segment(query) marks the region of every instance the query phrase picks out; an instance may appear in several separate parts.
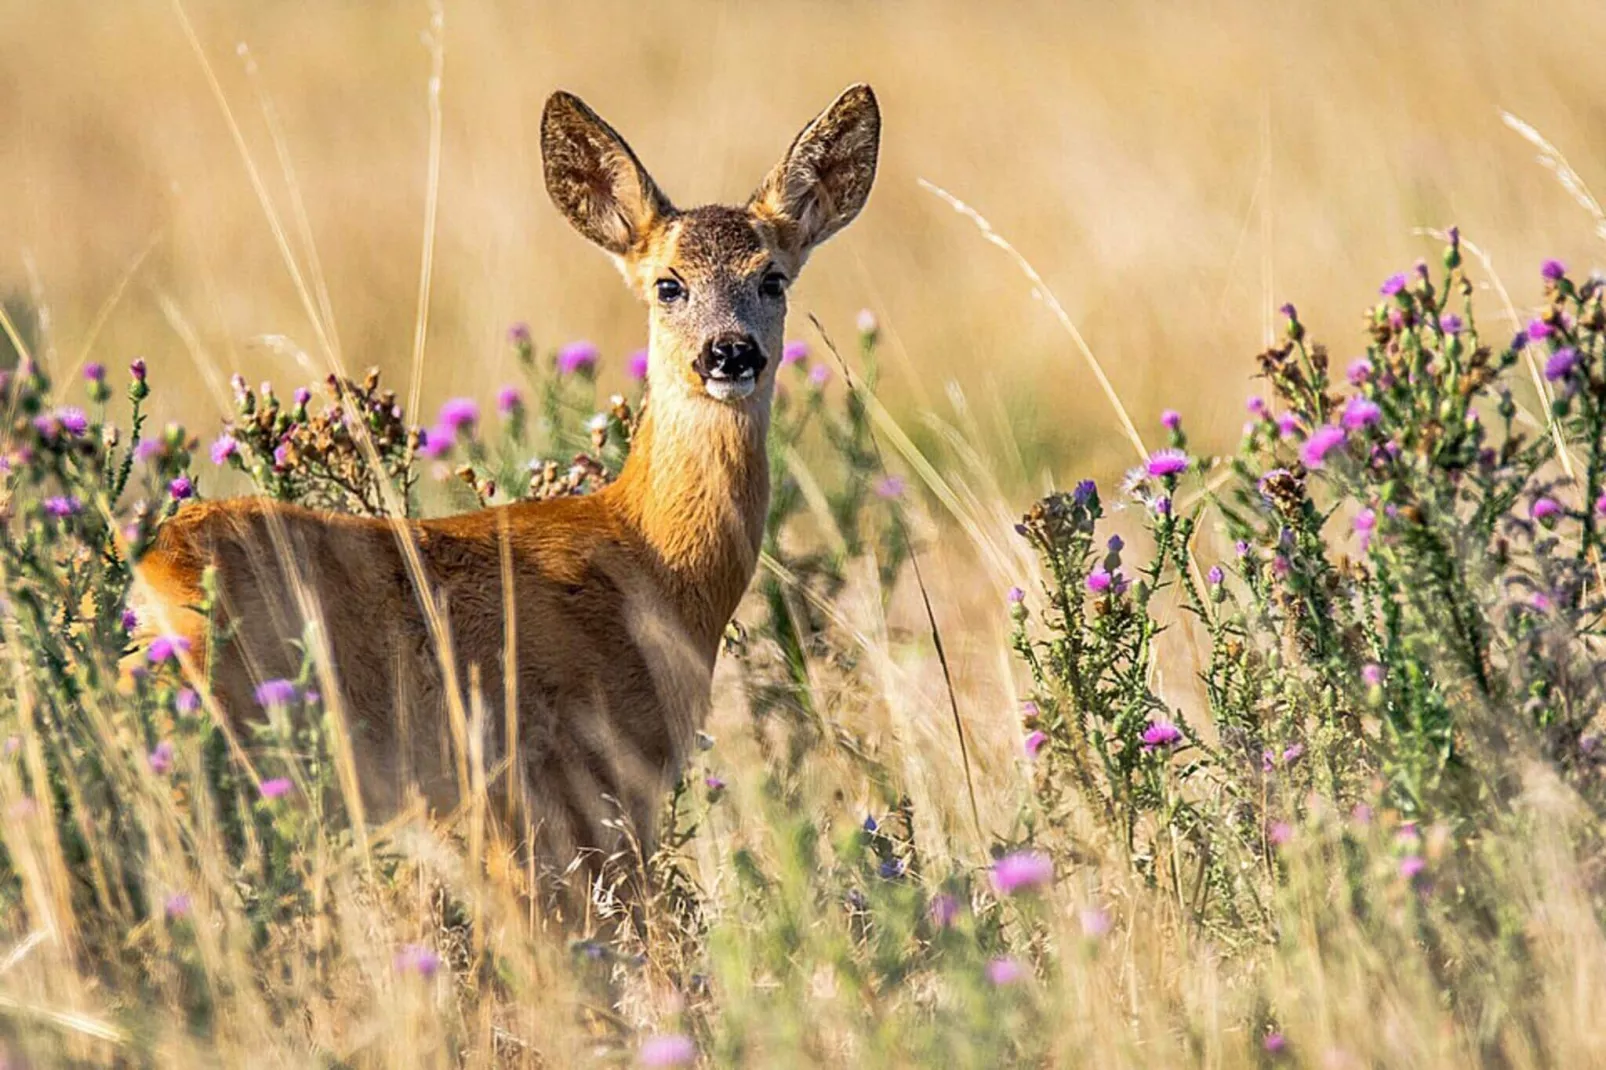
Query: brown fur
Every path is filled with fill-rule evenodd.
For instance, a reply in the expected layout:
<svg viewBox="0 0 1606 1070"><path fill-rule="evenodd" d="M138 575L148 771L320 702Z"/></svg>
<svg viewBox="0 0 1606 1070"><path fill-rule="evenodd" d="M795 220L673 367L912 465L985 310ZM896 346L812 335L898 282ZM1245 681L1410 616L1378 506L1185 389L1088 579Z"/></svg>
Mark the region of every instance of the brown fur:
<svg viewBox="0 0 1606 1070"><path fill-rule="evenodd" d="M675 209L621 138L576 97L554 93L543 115L542 142L548 193L579 231L614 256L630 286L650 304L649 406L620 479L594 496L506 506L401 527L416 547L429 590L447 618L459 687L477 670L490 719L485 741L490 767L502 756L505 622L502 555L511 562L519 751L510 764L528 797L546 861L562 865L575 850L616 846L604 823L621 809L650 844L657 804L705 715L719 640L755 569L770 494L765 441L785 314L785 298L761 290L767 273L793 278L814 246L851 220L865 202L875 166L880 117L869 89L850 89L804 131L746 208ZM457 802L456 760L448 743L444 675L395 524L247 499L189 506L166 524L138 572L158 629L188 634L200 668L209 668L219 706L236 722L253 714L256 682L296 674L304 615L297 591L310 593L353 734L367 802L384 810L396 805L404 784L415 783L440 807ZM717 401L695 368L708 340L732 331L753 338L768 360L750 397ZM208 622L188 608L202 602L202 574L215 565L221 597L214 624L225 639L205 665ZM655 302L655 282L667 276L685 283L685 301Z"/></svg>

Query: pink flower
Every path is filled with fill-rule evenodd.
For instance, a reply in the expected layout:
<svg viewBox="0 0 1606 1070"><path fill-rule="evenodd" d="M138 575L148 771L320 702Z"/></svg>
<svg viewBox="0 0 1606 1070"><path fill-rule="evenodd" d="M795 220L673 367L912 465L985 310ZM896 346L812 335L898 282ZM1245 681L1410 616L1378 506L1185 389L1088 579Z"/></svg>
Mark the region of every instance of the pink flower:
<svg viewBox="0 0 1606 1070"><path fill-rule="evenodd" d="M401 973L415 973L426 980L433 978L440 966L441 960L435 952L425 946L414 944L403 945L394 958L394 968Z"/></svg>
<svg viewBox="0 0 1606 1070"><path fill-rule="evenodd" d="M498 392L496 402L498 411L505 416L513 414L523 407L523 399L517 388L510 385L502 387Z"/></svg>
<svg viewBox="0 0 1606 1070"><path fill-rule="evenodd" d="M472 429L479 419L479 407L472 399L460 397L448 400L441 407L438 418L439 425L454 434Z"/></svg>
<svg viewBox="0 0 1606 1070"><path fill-rule="evenodd" d="M1265 418L1267 414L1267 408L1266 403L1263 398L1257 395L1249 397L1246 401L1246 408L1250 415L1258 419Z"/></svg>
<svg viewBox="0 0 1606 1070"><path fill-rule="evenodd" d="M231 435L226 433L219 436L212 444L210 450L210 456L213 464L222 465L238 454L238 441Z"/></svg>
<svg viewBox="0 0 1606 1070"><path fill-rule="evenodd" d="M795 340L784 343L782 352L781 361L782 366L788 366L800 363L809 356L809 348L807 343L799 340Z"/></svg>
<svg viewBox="0 0 1606 1070"><path fill-rule="evenodd" d="M632 379L640 381L648 377L649 351L645 349L641 349L632 353L628 359L627 365L629 374Z"/></svg>
<svg viewBox="0 0 1606 1070"><path fill-rule="evenodd" d="M1279 821L1272 824L1268 830L1267 835L1268 842L1274 846L1282 846L1291 840L1293 835L1292 826L1286 822Z"/></svg>
<svg viewBox="0 0 1606 1070"><path fill-rule="evenodd" d="M1083 935L1090 939L1097 939L1107 934L1113 925L1109 914L1103 909L1096 907L1091 907L1080 910L1079 919L1080 925Z"/></svg>
<svg viewBox="0 0 1606 1070"><path fill-rule="evenodd" d="M1286 439L1295 437L1300 431L1300 424L1297 416L1291 413L1283 413L1277 417L1276 423L1280 437Z"/></svg>
<svg viewBox="0 0 1606 1070"><path fill-rule="evenodd" d="M946 893L939 893L929 902L928 913L931 920L938 928L945 929L952 927L958 916L960 908L957 900L953 895Z"/></svg>
<svg viewBox="0 0 1606 1070"><path fill-rule="evenodd" d="M1012 605L1017 605L1023 603L1025 599L1025 593L1023 589L1019 587L1011 587L1007 593L1007 600ZM1605 495L1602 499L1606 499Z"/></svg>
<svg viewBox="0 0 1606 1070"><path fill-rule="evenodd" d="M695 1061L697 1053L695 1045L691 1038L680 1034L658 1034L649 1037L643 1042L638 1054L639 1064L644 1067L659 1068L689 1065Z"/></svg>
<svg viewBox="0 0 1606 1070"><path fill-rule="evenodd" d="M180 635L163 635L153 638L148 647L147 656L149 661L156 664L179 660L182 655L188 653L191 648L191 642L187 637Z"/></svg>
<svg viewBox="0 0 1606 1070"><path fill-rule="evenodd" d="M174 921L187 916L191 910L192 902L191 896L186 893L175 893L166 898L164 904L164 915L168 921Z"/></svg>
<svg viewBox="0 0 1606 1070"><path fill-rule="evenodd" d="M1346 371L1346 377L1351 384L1358 386L1363 384L1370 379L1375 369L1371 361L1364 357L1359 357L1349 364Z"/></svg>
<svg viewBox="0 0 1606 1070"><path fill-rule="evenodd" d="M1413 881L1426 870L1426 861L1420 856L1413 853L1402 858L1399 864L1399 874L1408 881Z"/></svg>
<svg viewBox="0 0 1606 1070"><path fill-rule="evenodd" d="M992 867L991 880L995 891L1002 895L1012 895L1046 885L1052 881L1054 872L1053 862L1048 855L1033 851L1020 851L1005 855L997 860Z"/></svg>
<svg viewBox="0 0 1606 1070"><path fill-rule="evenodd" d="M1560 503L1549 497L1540 497L1531 504L1530 513L1532 519L1539 523L1546 524L1552 522L1564 512L1563 508Z"/></svg>
<svg viewBox="0 0 1606 1070"><path fill-rule="evenodd" d="M1025 978L1026 971L1019 961L1011 957L999 957L991 960L986 967L986 977L991 984L1001 987L1017 984Z"/></svg>
<svg viewBox="0 0 1606 1070"><path fill-rule="evenodd" d="M1382 411L1376 402L1362 396L1355 396L1350 399L1341 416L1343 427L1349 430L1358 430L1375 424L1381 419Z"/></svg>
<svg viewBox="0 0 1606 1070"><path fill-rule="evenodd" d="M1144 751L1147 752L1175 746L1183 740L1183 735L1179 728L1166 721L1155 721L1146 728L1141 737Z"/></svg>
<svg viewBox="0 0 1606 1070"><path fill-rule="evenodd" d="M600 354L598 347L591 342L582 340L570 343L561 348L557 356L557 366L560 374L568 375L578 373L590 374L595 370Z"/></svg>
<svg viewBox="0 0 1606 1070"><path fill-rule="evenodd" d="M1161 417L1162 426L1171 431L1176 431L1180 429L1182 421L1181 414L1175 410L1167 409L1162 412Z"/></svg>
<svg viewBox="0 0 1606 1070"><path fill-rule="evenodd" d="M1275 1055L1283 1052L1287 1047L1286 1039L1281 1032L1273 1032L1266 1035L1262 1042L1263 1048L1267 1053Z"/></svg>
<svg viewBox="0 0 1606 1070"><path fill-rule="evenodd" d="M1307 468L1316 469L1323 466L1328 454L1334 449L1343 445L1347 437L1347 432L1341 427L1328 425L1314 431L1301 450L1301 458Z"/></svg>
<svg viewBox="0 0 1606 1070"><path fill-rule="evenodd" d="M171 498L176 501L181 501L192 497L194 493L194 485L188 476L180 475L171 481L168 488Z"/></svg>
<svg viewBox="0 0 1606 1070"><path fill-rule="evenodd" d="M292 782L287 778L279 777L262 781L259 787L259 793L263 799L276 800L288 794L292 789Z"/></svg>
<svg viewBox="0 0 1606 1070"><path fill-rule="evenodd" d="M1101 565L1094 568L1087 577L1085 583L1088 590L1094 593L1103 593L1109 590L1112 585L1113 579L1112 575Z"/></svg>
<svg viewBox="0 0 1606 1070"><path fill-rule="evenodd" d="M175 753L174 745L170 741L164 740L158 743L148 756L148 763L152 773L158 776L163 776L171 771Z"/></svg>
<svg viewBox="0 0 1606 1070"><path fill-rule="evenodd" d="M822 388L830 381L832 374L830 367L824 364L816 363L809 369L809 380L814 386Z"/></svg>
<svg viewBox="0 0 1606 1070"><path fill-rule="evenodd" d="M1024 748L1028 757L1035 759L1048 740L1048 735L1039 729L1030 733L1024 741Z"/></svg>
<svg viewBox="0 0 1606 1070"><path fill-rule="evenodd" d="M1175 476L1185 471L1189 465L1189 458L1181 449L1163 449L1151 454L1145 468L1151 477L1162 478Z"/></svg>
<svg viewBox="0 0 1606 1070"><path fill-rule="evenodd" d="M874 492L876 496L884 500L890 500L902 498L906 485L902 477L895 475L888 475L878 479L874 486Z"/></svg>

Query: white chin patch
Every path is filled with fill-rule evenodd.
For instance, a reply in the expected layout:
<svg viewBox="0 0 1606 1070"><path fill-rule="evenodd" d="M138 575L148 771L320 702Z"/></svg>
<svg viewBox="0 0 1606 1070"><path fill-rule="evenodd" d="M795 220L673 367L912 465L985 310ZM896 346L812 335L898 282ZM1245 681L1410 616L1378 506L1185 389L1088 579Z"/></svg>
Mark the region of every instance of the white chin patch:
<svg viewBox="0 0 1606 1070"><path fill-rule="evenodd" d="M709 395L717 400L726 401L741 400L751 395L756 387L756 375L748 375L735 379L718 379L710 378L705 380L705 387Z"/></svg>

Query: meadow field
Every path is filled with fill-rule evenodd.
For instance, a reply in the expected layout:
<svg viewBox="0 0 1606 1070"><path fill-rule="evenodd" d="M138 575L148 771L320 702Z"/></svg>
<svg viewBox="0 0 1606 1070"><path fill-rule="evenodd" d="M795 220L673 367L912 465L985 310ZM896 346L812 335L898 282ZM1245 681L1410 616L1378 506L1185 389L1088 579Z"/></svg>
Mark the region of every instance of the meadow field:
<svg viewBox="0 0 1606 1070"><path fill-rule="evenodd" d="M1606 230L1603 29L1592 5L951 3L383 4L0 0L0 280L5 694L0 710L0 1066L1606 1066L1606 852L1599 654L1606 595L1606 296L1592 271ZM287 474L272 451L329 404L319 385L336 372L363 411L404 413L393 451L414 513L440 515L531 495L528 462L594 452L606 480L642 401L629 356L646 343L643 309L554 209L542 187L538 117L554 88L576 91L618 128L677 202L741 201L810 115L857 80L876 87L885 121L877 186L861 219L815 256L792 294L789 333L808 353L782 376L770 448L776 489L763 562L722 654L706 736L665 811L652 895L637 918L600 889L580 925L545 918L515 849L496 837L482 771L460 812L367 822L354 800L340 712L316 696L314 654L243 765L214 729L210 699L125 625L132 565L161 523L197 495L343 501L326 478ZM405 441L451 398L483 413L438 457ZM596 343L594 364L555 361L577 339Z"/></svg>

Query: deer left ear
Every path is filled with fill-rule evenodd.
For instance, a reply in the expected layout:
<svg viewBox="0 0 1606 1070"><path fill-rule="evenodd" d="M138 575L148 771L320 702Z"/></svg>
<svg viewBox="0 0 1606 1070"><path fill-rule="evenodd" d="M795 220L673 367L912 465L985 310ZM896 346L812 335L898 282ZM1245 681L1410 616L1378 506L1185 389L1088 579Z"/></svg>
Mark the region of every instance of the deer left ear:
<svg viewBox="0 0 1606 1070"><path fill-rule="evenodd" d="M867 201L876 172L879 146L880 114L875 95L868 85L860 84L849 88L802 130L786 154L751 197L748 207L756 216L773 225L800 258L852 221Z"/></svg>

